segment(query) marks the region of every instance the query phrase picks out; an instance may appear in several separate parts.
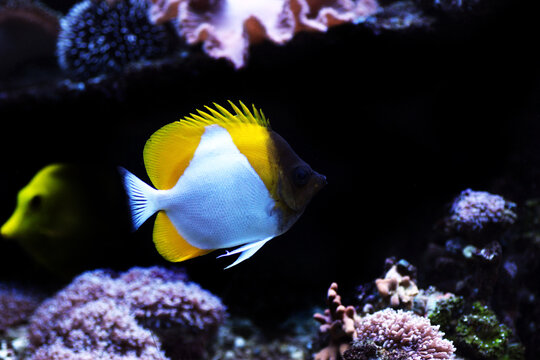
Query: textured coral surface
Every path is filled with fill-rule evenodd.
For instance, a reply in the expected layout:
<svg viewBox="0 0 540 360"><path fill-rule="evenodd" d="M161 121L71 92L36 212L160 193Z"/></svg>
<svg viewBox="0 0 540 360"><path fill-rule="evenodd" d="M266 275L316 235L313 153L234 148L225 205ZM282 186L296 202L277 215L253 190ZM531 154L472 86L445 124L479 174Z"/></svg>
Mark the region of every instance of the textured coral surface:
<svg viewBox="0 0 540 360"><path fill-rule="evenodd" d="M167 353L177 356L192 357L202 356L206 344L216 332L225 317L225 308L219 299L201 288L197 284L186 282L185 273L154 267L152 268L134 268L120 276L101 270L86 273L75 279L70 285L42 304L33 315L29 329L31 346L35 350L34 359L54 358L53 354L72 354L64 356L69 359L99 357L105 354L116 359L142 358L147 359L164 359L161 344Z"/></svg>
<svg viewBox="0 0 540 360"><path fill-rule="evenodd" d="M26 320L40 304L40 299L37 295L24 291L18 289L10 285L0 283L0 332L4 331L10 327L20 324Z"/></svg>
<svg viewBox="0 0 540 360"><path fill-rule="evenodd" d="M443 338L444 333L440 332L438 326L432 326L429 320L411 312L399 310L386 309L364 317L356 324L358 339L372 341L376 344L388 350L398 349L402 351L406 352L408 358L414 360L443 359L451 359L455 350L452 342Z"/></svg>
<svg viewBox="0 0 540 360"><path fill-rule="evenodd" d="M290 40L296 32L305 30L314 31L326 31L329 27L352 21L358 18L373 14L378 8L376 0L328 0L324 1L316 0L220 0L212 1L190 0L183 1L177 0L154 0L149 14L153 22L160 24L176 17L178 32L191 44L203 42L205 51L212 57L229 59L237 68L244 67L250 44L255 44L267 39L278 44L282 44Z"/></svg>

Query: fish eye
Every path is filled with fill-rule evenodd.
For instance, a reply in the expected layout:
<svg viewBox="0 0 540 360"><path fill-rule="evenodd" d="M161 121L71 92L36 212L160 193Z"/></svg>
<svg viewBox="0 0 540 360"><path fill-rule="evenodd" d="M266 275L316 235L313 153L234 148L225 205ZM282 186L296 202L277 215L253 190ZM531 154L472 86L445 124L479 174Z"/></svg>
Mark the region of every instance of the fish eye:
<svg viewBox="0 0 540 360"><path fill-rule="evenodd" d="M35 195L30 199L29 206L31 210L35 210L39 209L42 203L42 197L39 195Z"/></svg>
<svg viewBox="0 0 540 360"><path fill-rule="evenodd" d="M308 183L311 173L311 172L307 167L303 166L298 166L293 170L292 179L295 185L300 187L305 185Z"/></svg>

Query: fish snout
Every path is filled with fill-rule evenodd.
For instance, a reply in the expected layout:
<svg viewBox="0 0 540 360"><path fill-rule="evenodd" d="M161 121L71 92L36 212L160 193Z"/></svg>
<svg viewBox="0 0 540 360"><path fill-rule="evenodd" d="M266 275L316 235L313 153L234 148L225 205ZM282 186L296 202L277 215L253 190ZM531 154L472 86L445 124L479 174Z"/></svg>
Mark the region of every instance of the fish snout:
<svg viewBox="0 0 540 360"><path fill-rule="evenodd" d="M16 230L16 227L14 222L11 218L5 223L4 223L0 229L0 236L5 239L12 239Z"/></svg>
<svg viewBox="0 0 540 360"><path fill-rule="evenodd" d="M327 185L327 181L326 176L325 176L314 171L315 180L314 183L314 188L318 191Z"/></svg>

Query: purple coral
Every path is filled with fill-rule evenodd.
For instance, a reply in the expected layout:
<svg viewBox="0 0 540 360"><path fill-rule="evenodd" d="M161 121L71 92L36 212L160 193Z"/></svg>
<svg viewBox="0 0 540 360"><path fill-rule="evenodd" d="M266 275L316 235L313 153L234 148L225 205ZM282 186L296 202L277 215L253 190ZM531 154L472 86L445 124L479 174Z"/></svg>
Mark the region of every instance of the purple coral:
<svg viewBox="0 0 540 360"><path fill-rule="evenodd" d="M455 348L451 342L443 338L444 333L440 332L438 326L432 326L428 319L414 314L415 313L399 310L386 309L364 317L356 323L357 339L360 341L369 342L390 352L397 352L406 355L406 359L417 360L444 359L454 359L453 355Z"/></svg>
<svg viewBox="0 0 540 360"><path fill-rule="evenodd" d="M207 342L214 336L225 317L225 308L217 297L200 288L197 284L186 282L186 275L182 272L153 267L148 269L136 268L118 276L107 271L99 270L85 273L74 280L70 285L42 304L37 310L32 318L29 331L31 346L35 351L33 360L52 358L79 359L91 358L123 360L134 359L165 360L160 343L168 355L183 358L200 358L203 354ZM52 356L63 353L62 357Z"/></svg>
<svg viewBox="0 0 540 360"><path fill-rule="evenodd" d="M498 224L502 225L513 224L518 216L513 211L516 207L515 203L507 201L502 197L498 195L494 195L487 192L479 191L474 191L470 189L466 189L455 199L451 209L451 213L446 222L448 228L453 228L458 231L477 231L481 230L489 224Z"/></svg>
<svg viewBox="0 0 540 360"><path fill-rule="evenodd" d="M23 291L7 285L0 284L0 332L3 331L12 326L18 325L27 320L40 303L40 298L32 293Z"/></svg>
<svg viewBox="0 0 540 360"><path fill-rule="evenodd" d="M154 360L161 360L166 359L165 354L160 349L159 340L155 339L150 331L141 327L130 313L129 308L120 306L112 299L105 299L91 301L74 308L65 316L58 319L56 324L50 330L50 335L47 343L40 346L32 356L32 360L61 359L102 359L129 360L133 359ZM35 320L32 328L35 328ZM39 324L44 327L47 324ZM34 342L37 338L32 338Z"/></svg>

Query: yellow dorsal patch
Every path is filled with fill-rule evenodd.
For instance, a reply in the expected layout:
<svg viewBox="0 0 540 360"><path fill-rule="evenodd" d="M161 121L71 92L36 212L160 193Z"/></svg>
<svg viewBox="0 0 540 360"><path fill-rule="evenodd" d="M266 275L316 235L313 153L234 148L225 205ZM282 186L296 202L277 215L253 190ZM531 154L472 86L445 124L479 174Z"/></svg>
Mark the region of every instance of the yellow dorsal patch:
<svg viewBox="0 0 540 360"><path fill-rule="evenodd" d="M269 191L273 192L277 183L277 165L273 158L273 150L269 132L269 123L262 112L253 106L253 113L240 101L240 108L229 101L235 113L234 115L219 105L214 103L215 109L205 106L208 112L197 110L198 115L192 114L179 121L166 125L154 133L147 142L144 149L144 161L149 176L156 189L164 190L172 188L188 166L199 144L201 137L207 126L216 124L226 129L229 133L240 152L245 155L252 166L262 179Z"/></svg>
<svg viewBox="0 0 540 360"><path fill-rule="evenodd" d="M167 260L173 262L179 262L207 254L214 250L206 250L195 247L187 242L178 232L164 211L159 211L157 215L153 231L153 238L157 251Z"/></svg>

